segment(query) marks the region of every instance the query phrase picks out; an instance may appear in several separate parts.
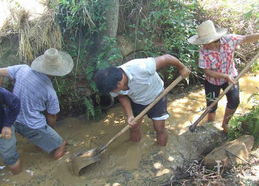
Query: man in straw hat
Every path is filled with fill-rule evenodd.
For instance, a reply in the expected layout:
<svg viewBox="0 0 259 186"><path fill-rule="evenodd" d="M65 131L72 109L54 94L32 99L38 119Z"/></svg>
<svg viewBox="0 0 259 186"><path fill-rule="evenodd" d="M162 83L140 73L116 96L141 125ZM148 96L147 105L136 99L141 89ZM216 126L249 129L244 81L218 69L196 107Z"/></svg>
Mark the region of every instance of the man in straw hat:
<svg viewBox="0 0 259 186"><path fill-rule="evenodd" d="M53 48L46 50L44 54L36 58L32 63L31 68L27 65L20 65L10 66L6 68L0 68L0 76L5 76L9 77L15 81L13 92L21 101L21 109L14 125L17 132L45 151L49 153L53 152L54 158L58 159L64 155L65 143L59 134L52 128L56 122L56 115L60 110L58 98L51 82L50 76L63 76L71 72L73 68L73 61L70 55ZM46 113L46 118L44 114L44 113Z"/></svg>
<svg viewBox="0 0 259 186"><path fill-rule="evenodd" d="M16 141L14 129L13 125L20 110L20 100L12 93L5 89L1 87L0 88L0 156L11 171L13 174L17 174L21 172L21 167L19 157L19 155L16 150Z"/></svg>
<svg viewBox="0 0 259 186"><path fill-rule="evenodd" d="M220 29L216 30L214 24L211 20L207 20L198 26L198 34L193 36L187 40L189 42L196 45L201 45L201 48L199 52L199 67L203 69L205 74L205 84L204 82L207 105L208 106L218 97L221 89L225 90L224 89L231 83L237 84L226 94L227 98L227 104L223 121L222 126L225 133L227 133L228 127L228 122L236 110L239 104L239 87L238 82L235 82L234 79L238 74L234 61L234 52L239 44L257 41L259 38L259 34L253 34L244 36L240 35L228 34L226 29ZM217 107L217 105L211 109L208 115L208 122L212 122L215 121L215 114Z"/></svg>
<svg viewBox="0 0 259 186"><path fill-rule="evenodd" d="M188 76L191 71L175 57L168 54L161 56L137 59L132 60L118 67L111 67L98 71L95 75L95 80L97 87L101 93L110 93L114 97L118 96L118 98L127 116L127 121L130 126L130 140L136 142L140 141L141 137L140 125L142 118L138 122L133 122L134 118L152 102L153 102L158 95L164 90L164 83L156 71L162 68L169 66L176 67L184 78ZM167 109L167 98L163 97L147 114L152 120L154 128L156 132L157 143L161 146L165 146L167 143L167 132L165 128L165 121L169 116Z"/></svg>

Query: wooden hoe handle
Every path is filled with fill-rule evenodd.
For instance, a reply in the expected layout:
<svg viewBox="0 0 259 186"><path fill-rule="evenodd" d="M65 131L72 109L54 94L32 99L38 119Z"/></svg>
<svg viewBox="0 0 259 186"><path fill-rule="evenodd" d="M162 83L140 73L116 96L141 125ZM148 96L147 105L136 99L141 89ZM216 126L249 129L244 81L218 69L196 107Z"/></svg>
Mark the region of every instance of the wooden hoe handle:
<svg viewBox="0 0 259 186"><path fill-rule="evenodd" d="M206 108L206 109L202 114L189 128L189 129L191 132L195 131L196 126L198 125L201 120L205 117L212 107L214 107L223 96L235 85L233 84L229 84L227 88L223 91L217 99L213 101L211 105ZM248 63L246 65L243 69L235 79L236 83L240 77L246 72L247 72L251 65L256 61L259 56L259 53L257 53L257 55Z"/></svg>
<svg viewBox="0 0 259 186"><path fill-rule="evenodd" d="M180 81L184 79L181 75L178 78L172 82L160 95L151 103L139 114L134 118L133 122L135 122L142 118L160 99L169 93L169 91L171 91ZM103 148L104 149L106 149L116 138L120 136L130 128L129 124L128 126L127 124L125 127L112 138L109 140Z"/></svg>

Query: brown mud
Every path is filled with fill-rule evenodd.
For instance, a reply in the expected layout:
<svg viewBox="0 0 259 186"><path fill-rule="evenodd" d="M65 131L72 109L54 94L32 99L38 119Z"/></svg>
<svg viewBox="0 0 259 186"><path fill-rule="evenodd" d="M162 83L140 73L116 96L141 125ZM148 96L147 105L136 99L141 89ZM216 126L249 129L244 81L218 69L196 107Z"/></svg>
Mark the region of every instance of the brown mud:
<svg viewBox="0 0 259 186"><path fill-rule="evenodd" d="M116 140L101 157L101 161L89 166L82 171L79 177L72 174L70 163L70 158L74 153L91 149L103 145L121 129L126 125L123 112L119 104L108 110L106 117L97 122L93 121L86 121L84 117L68 118L58 122L56 129L61 136L68 142L66 154L59 160L55 160L49 155L39 149L22 137L17 134L17 147L20 154L23 167L23 172L16 176L12 176L8 169L4 168L0 170L0 185L15 185L66 186L105 185L109 186L122 185L163 185L170 177L175 169L183 163L181 158L182 154L186 153L182 147L178 137L188 130L188 126L197 119L205 108L204 90L203 88L178 96L169 95L168 110L171 117L165 122L168 129L169 139L168 143L166 147L159 147L155 141L155 133L150 120L145 117L142 127L142 140L138 143L129 142L127 132ZM236 114L242 114L248 111L252 107L254 100L248 101L250 96L258 91L259 81L259 74L250 74L240 79L241 95L241 103ZM220 123L222 120L226 102L225 96L219 103L216 120ZM4 165L0 162L0 167ZM221 130L220 126L215 126L217 127ZM188 143L188 138L185 142Z"/></svg>

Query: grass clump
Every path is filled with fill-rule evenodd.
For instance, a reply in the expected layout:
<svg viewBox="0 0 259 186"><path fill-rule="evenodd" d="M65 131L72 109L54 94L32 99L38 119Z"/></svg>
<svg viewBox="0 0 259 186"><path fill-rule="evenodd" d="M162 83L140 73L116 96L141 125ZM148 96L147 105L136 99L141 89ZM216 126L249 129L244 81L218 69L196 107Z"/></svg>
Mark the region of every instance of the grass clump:
<svg viewBox="0 0 259 186"><path fill-rule="evenodd" d="M243 115L235 117L230 121L229 126L230 126L228 134L228 138L231 140L235 139L243 135L252 135L255 139L255 146L258 147L259 145L259 105L253 106L249 113L247 113Z"/></svg>

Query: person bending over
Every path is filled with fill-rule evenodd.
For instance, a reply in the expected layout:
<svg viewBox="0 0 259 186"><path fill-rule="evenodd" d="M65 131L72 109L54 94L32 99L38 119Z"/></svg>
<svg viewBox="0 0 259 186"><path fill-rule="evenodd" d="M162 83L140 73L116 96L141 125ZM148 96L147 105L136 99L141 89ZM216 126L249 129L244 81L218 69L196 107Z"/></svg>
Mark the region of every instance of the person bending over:
<svg viewBox="0 0 259 186"><path fill-rule="evenodd" d="M105 94L110 93L114 97L118 96L118 98L127 116L127 123L131 126L130 131L130 139L136 142L140 141L141 137L140 125L143 118L135 122L133 120L141 111L154 101L157 96L164 90L164 83L157 73L157 70L170 66L176 67L184 78L188 76L191 71L175 57L168 54L162 56L145 58L134 59L118 67L110 67L96 72L95 77L96 85L100 92ZM167 143L167 132L165 128L165 121L169 116L167 109L167 97L165 96L151 109L147 113L148 117L152 119L153 125L156 132L156 137L158 145L165 146Z"/></svg>

